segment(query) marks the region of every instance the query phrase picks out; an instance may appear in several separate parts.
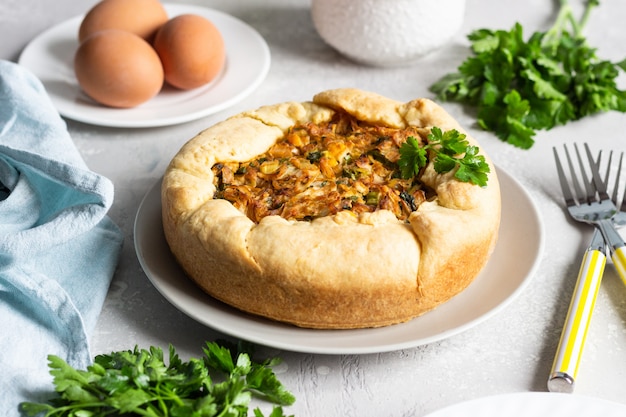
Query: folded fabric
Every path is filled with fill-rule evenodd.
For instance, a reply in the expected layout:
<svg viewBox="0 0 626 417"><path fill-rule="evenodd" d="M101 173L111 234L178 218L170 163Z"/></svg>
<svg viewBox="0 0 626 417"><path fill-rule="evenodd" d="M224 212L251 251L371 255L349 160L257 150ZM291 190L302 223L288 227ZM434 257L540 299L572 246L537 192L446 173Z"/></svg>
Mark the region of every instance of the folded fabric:
<svg viewBox="0 0 626 417"><path fill-rule="evenodd" d="M24 401L47 401L54 393L47 360L49 354L60 356L73 366L83 368L92 362L88 339L94 328L116 266L122 242L122 233L106 215L113 201L113 185L108 179L89 170L74 145L64 122L55 109L40 81L26 69L10 61L0 61L0 415L19 416L18 405Z"/></svg>

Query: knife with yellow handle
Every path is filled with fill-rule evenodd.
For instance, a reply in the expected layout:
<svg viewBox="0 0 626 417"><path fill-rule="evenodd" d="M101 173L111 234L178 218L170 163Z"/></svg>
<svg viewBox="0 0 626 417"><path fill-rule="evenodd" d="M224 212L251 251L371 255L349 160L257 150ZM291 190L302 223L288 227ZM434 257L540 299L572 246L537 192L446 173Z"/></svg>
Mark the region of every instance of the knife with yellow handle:
<svg viewBox="0 0 626 417"><path fill-rule="evenodd" d="M574 292L572 297L548 383L548 390L554 392L573 393L575 383L589 325L606 263L606 245L601 233L594 233L592 240L584 255Z"/></svg>

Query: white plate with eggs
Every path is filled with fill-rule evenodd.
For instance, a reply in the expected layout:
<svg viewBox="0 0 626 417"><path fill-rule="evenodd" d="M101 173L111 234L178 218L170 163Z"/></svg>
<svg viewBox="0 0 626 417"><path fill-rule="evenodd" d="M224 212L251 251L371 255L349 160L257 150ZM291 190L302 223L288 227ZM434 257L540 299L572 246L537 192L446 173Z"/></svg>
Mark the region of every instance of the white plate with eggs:
<svg viewBox="0 0 626 417"><path fill-rule="evenodd" d="M22 53L18 62L30 70L40 79L61 116L81 122L102 126L135 128L164 126L187 122L221 111L237 103L254 91L264 80L270 68L270 53L267 44L257 31L245 23L225 13L200 6L164 4L169 17L187 13L200 15L211 21L220 31L224 40L226 52L226 63L220 75L212 82L196 89L183 91L165 85L159 94L141 105L127 109L118 109L100 105L83 93L75 77L73 62L78 45L78 32L83 16L78 16L48 29L29 43Z"/></svg>

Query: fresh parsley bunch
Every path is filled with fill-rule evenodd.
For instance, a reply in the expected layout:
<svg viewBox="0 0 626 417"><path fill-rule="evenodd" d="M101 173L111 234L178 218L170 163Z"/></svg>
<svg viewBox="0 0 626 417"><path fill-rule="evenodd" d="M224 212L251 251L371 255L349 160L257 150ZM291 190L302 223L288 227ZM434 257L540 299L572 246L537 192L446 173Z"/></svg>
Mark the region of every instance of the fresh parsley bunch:
<svg viewBox="0 0 626 417"><path fill-rule="evenodd" d="M433 162L435 171L439 173L449 172L458 167L454 175L459 181L468 182L481 186L486 186L490 169L483 155L478 154L480 148L470 145L465 135L454 129L444 132L435 125L428 136L428 143L422 147L414 136L408 137L400 148L400 158L398 162L401 177L407 179L418 175L421 169L427 164L429 150L434 156Z"/></svg>
<svg viewBox="0 0 626 417"><path fill-rule="evenodd" d="M86 370L76 370L57 356L49 355L49 365L58 397L51 400L49 404L21 403L21 411L30 416L41 415L49 416L98 417L123 415L161 417L247 417L249 403L253 395L263 398L275 404L269 417L285 417L281 405L291 405L295 400L294 396L286 390L270 368L277 363L279 359L272 359L259 363L252 361L249 353L245 352L241 344L237 349L211 342L203 349L204 358L181 361L173 346L169 346L169 362L165 364L163 352L160 348L152 347L148 350L135 348L131 350L96 356L93 364ZM255 417L263 417L263 413L257 408L253 411Z"/></svg>
<svg viewBox="0 0 626 417"><path fill-rule="evenodd" d="M626 93L617 87L616 80L620 69L626 70L626 60L616 63L598 59L595 49L590 47L582 34L591 10L600 4L598 0L586 0L583 16L577 21L567 0L560 0L560 12L549 31L533 33L528 40L524 40L522 24L517 23L510 31L482 29L472 32L468 37L474 54L466 59L458 68L458 72L447 75L431 86L431 91L437 94L439 99L466 103L477 108L478 123L483 129L494 132L501 140L526 150L531 147L537 130L548 129L597 113L613 110L626 112Z"/></svg>

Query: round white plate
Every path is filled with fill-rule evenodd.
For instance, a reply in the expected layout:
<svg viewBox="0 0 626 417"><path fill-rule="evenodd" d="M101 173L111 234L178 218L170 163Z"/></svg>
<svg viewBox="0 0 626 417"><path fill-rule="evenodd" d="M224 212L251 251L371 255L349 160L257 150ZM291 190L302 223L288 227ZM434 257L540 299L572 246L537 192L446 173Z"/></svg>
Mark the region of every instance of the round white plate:
<svg viewBox="0 0 626 417"><path fill-rule="evenodd" d="M341 330L321 330L305 329L253 316L230 307L208 296L187 278L174 259L164 238L161 220L160 181L147 193L138 210L135 223L135 246L138 258L147 276L164 297L180 310L201 323L229 335L255 343L292 351L331 354L363 354L397 350L434 342L459 333L489 318L514 299L526 286L538 265L544 241L541 221L537 210L529 196L519 183L502 170L498 170L502 193L502 218L499 239L494 252L486 267L470 286L460 294L431 312L406 323L373 329Z"/></svg>
<svg viewBox="0 0 626 417"><path fill-rule="evenodd" d="M426 417L536 417L621 417L626 416L626 405L595 398L577 395L541 392L528 392L524 393L515 393L486 397L457 404L447 407L427 415Z"/></svg>
<svg viewBox="0 0 626 417"><path fill-rule="evenodd" d="M41 80L54 104L61 115L81 122L104 126L139 128L171 125L191 121L218 112L235 104L253 92L265 78L270 68L270 52L265 40L249 25L225 13L198 6L165 4L169 17L185 13L197 14L205 17L215 24L224 38L227 56L225 68L217 79L209 84L192 90L182 91L167 86L155 97L139 106L129 109L117 109L99 105L83 93L75 77L73 67L73 57L78 46L77 35L83 16L76 17L52 27L30 42L21 54L18 62L32 71Z"/></svg>

